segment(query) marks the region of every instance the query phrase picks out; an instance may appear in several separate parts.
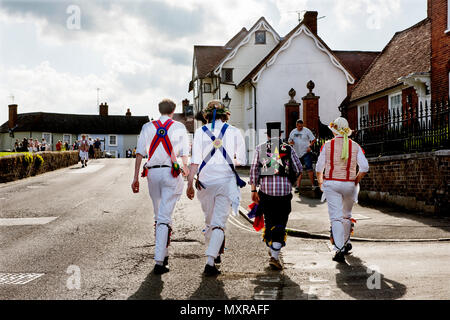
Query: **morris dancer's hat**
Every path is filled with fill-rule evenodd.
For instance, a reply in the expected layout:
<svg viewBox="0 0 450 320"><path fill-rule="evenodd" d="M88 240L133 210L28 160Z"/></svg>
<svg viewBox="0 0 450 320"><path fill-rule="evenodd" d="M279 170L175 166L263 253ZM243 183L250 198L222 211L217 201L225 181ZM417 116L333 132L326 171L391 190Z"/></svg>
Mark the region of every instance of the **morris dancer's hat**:
<svg viewBox="0 0 450 320"><path fill-rule="evenodd" d="M224 105L221 101L217 100L213 100L209 102L205 110L204 111L205 116L208 114L212 114L216 109L216 114L224 114L231 115L230 111Z"/></svg>
<svg viewBox="0 0 450 320"><path fill-rule="evenodd" d="M334 121L330 123L329 128L334 134L345 136L343 135L351 136L353 132L349 127L348 121L344 118L343 117L339 117Z"/></svg>
<svg viewBox="0 0 450 320"><path fill-rule="evenodd" d="M269 122L267 123L266 124L267 129L266 134L268 134L270 137L272 129L273 130L278 130L280 134L284 132L285 131L281 130L281 122Z"/></svg>
<svg viewBox="0 0 450 320"><path fill-rule="evenodd" d="M342 161L343 160L347 160L349 157L349 138L347 137L351 136L352 132L353 132L349 127L348 121L344 118L340 117L335 120L335 121L330 123L329 127L332 132L338 135L343 136L344 140L341 156Z"/></svg>
<svg viewBox="0 0 450 320"><path fill-rule="evenodd" d="M226 108L222 102L218 100L213 100L208 103L208 104L206 108L203 112L204 117L206 120L208 115L212 115L212 129L214 130L216 115L225 115L229 117L231 114L228 108Z"/></svg>

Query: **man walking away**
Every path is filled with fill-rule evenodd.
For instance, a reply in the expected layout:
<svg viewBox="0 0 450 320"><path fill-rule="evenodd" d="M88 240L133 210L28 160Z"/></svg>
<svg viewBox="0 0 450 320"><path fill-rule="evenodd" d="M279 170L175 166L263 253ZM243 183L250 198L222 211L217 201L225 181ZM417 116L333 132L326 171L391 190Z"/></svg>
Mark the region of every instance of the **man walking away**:
<svg viewBox="0 0 450 320"><path fill-rule="evenodd" d="M215 276L221 273L215 265L221 263L221 258L225 245L225 235L226 225L231 209L237 214L241 197L240 190L246 184L239 178L234 165L245 165L246 159L245 141L240 131L227 123L230 116L229 110L218 99L209 102L203 115L208 124L198 129L195 133L193 144L191 171L188 180L187 197L192 200L195 195L194 184L194 177L198 172L198 178L195 185L198 191L198 198L205 216L206 227L204 233L208 247L206 251L207 260L204 271L205 276Z"/></svg>
<svg viewBox="0 0 450 320"><path fill-rule="evenodd" d="M267 123L267 130L268 142L257 146L250 172L250 182L253 202L258 204L258 211L263 212L265 223L265 229L263 237L266 244L270 249L269 253L271 257L269 263L270 267L275 270L283 270L283 265L279 257L280 251L286 244L286 228L289 215L291 211L292 189L292 185L296 183L298 175L302 172L302 165L294 150L290 145L283 143L280 137L281 133L281 123L277 122L273 123Z"/></svg>
<svg viewBox="0 0 450 320"><path fill-rule="evenodd" d="M304 165L310 179L312 186L312 190L316 189L315 188L314 183L314 177L312 161L312 151L311 147L315 144L316 140L315 136L308 128L304 127L304 122L301 120L297 120L297 128L292 131L289 136L289 144L293 146L303 166ZM296 191L299 192L301 184L302 175L301 173L298 179Z"/></svg>
<svg viewBox="0 0 450 320"><path fill-rule="evenodd" d="M184 180L181 173L185 176L189 173L188 165L189 141L185 125L172 119L177 105L170 100L166 99L159 103L159 110L161 114L159 120L150 122L144 125L140 134L136 155L134 178L132 185L133 193L139 193L139 172L143 158L148 154L148 161L144 166L143 176L148 178L149 193L153 203L155 223L155 251L154 258L155 262L154 273L160 275L169 272L168 265L168 250L172 228L172 214L176 204L183 192ZM181 156L183 164L183 171L177 161L177 155Z"/></svg>

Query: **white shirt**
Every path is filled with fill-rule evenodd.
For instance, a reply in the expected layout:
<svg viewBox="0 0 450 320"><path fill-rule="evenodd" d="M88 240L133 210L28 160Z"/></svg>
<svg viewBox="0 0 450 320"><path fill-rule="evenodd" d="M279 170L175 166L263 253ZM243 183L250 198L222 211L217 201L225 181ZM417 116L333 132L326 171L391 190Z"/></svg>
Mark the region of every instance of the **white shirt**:
<svg viewBox="0 0 450 320"><path fill-rule="evenodd" d="M175 121L168 131L168 137L173 147L173 153L177 156L189 156L189 140L185 125L179 122ZM143 127L140 134L136 151L136 154L140 154L144 157L148 156L150 146L156 134L156 128L152 122L148 122ZM171 160L162 143L161 142L158 146L151 159L147 162L146 166L149 167L163 165L171 166L172 164ZM159 119L163 125L170 118L164 115Z"/></svg>
<svg viewBox="0 0 450 320"><path fill-rule="evenodd" d="M295 143L294 146L293 146L299 158L303 157L307 152L307 150L310 146L311 142L316 139L315 138L314 134L308 128L304 127L303 128L300 132L297 128L292 131L289 136L289 142L293 141Z"/></svg>
<svg viewBox="0 0 450 320"><path fill-rule="evenodd" d="M207 184L210 183L214 184L221 181L228 179L235 176L222 153L218 150L202 170L200 174L200 181ZM246 165L246 154L245 141L239 129L238 129L230 125L229 126L223 138L223 146L229 156L234 162L235 165ZM211 138L203 131L202 126L196 130L193 142L192 163L195 164L201 165L204 159L211 153L213 146ZM207 128L217 137L218 137L224 124L221 120L217 120L215 124L215 131L211 130L212 124L207 124Z"/></svg>
<svg viewBox="0 0 450 320"><path fill-rule="evenodd" d="M357 162L357 163L359 167L359 172L366 173L369 171L369 165L368 161L363 152L362 148L358 145ZM326 163L326 148L323 148L323 149L318 158L318 160L316 164L316 172L321 172L322 174L325 169Z"/></svg>

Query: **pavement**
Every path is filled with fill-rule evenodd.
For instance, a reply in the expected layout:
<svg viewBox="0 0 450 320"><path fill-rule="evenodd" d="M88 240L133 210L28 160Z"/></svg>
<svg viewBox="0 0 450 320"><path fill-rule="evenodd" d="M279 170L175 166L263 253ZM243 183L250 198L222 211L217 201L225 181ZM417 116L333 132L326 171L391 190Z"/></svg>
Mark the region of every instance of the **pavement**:
<svg viewBox="0 0 450 320"><path fill-rule="evenodd" d="M450 241L450 217L431 216L427 214L414 213L387 207L375 207L366 205L356 204L353 209L353 218L357 220L353 239L354 241L391 242L404 242L413 241L417 242L436 241ZM306 238L321 239L328 239L330 234L330 225L328 213L327 203L311 197L311 192L305 188L301 190L300 195L296 192L292 201L292 211L290 215L287 227L291 236L297 236ZM241 214L245 216L248 211L248 205L252 203L251 198L250 186L246 186L242 191ZM245 181L247 177L243 177Z"/></svg>

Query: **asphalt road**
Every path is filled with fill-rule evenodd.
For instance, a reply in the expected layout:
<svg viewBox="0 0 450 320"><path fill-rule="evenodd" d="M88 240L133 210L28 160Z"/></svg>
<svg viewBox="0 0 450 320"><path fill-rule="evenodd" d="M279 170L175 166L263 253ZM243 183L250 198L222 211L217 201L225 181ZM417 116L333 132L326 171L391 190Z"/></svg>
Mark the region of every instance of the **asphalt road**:
<svg viewBox="0 0 450 320"><path fill-rule="evenodd" d="M170 273L160 276L152 275L154 241L153 214L145 180L141 180L141 194L133 195L130 188L135 163L128 159L90 161L88 168L82 170L77 166L0 186L0 299L239 299L450 299L450 243L381 244L371 243L356 244L353 256L348 258L348 265L340 265L330 260L332 255L327 241L290 238L282 256L287 268L282 273L269 270L267 249L261 238L242 217L231 217L228 224L226 248L221 269L223 274L216 279L204 278L202 274L205 262L204 254L203 219L198 200L190 201L184 195L174 211L174 233L171 246Z"/></svg>

